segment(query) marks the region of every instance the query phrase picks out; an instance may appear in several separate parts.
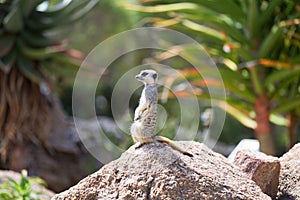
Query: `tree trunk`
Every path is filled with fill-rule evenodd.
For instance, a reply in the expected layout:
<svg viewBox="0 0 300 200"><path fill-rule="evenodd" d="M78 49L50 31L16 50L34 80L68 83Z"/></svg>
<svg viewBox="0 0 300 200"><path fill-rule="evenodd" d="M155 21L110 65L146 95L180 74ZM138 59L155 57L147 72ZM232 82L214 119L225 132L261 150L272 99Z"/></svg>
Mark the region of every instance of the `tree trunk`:
<svg viewBox="0 0 300 200"><path fill-rule="evenodd" d="M256 117L257 126L255 129L255 134L260 144L260 151L265 153L269 155L275 155L276 153L275 149L274 142L271 132L271 125L269 120L270 112L270 104L268 99L265 94L260 94L257 99L255 103L255 107Z"/></svg>
<svg viewBox="0 0 300 200"><path fill-rule="evenodd" d="M14 144L20 141L29 141L36 144L42 145L46 145L46 139L50 129L51 124L49 116L51 109L51 103L40 91L40 86L28 79L19 71L16 65L7 73L0 70L0 126L1 148L1 158L4 162L8 157L10 152L15 147Z"/></svg>
<svg viewBox="0 0 300 200"><path fill-rule="evenodd" d="M288 128L288 149L291 149L294 145L296 141L296 129L297 123L296 118L293 112L291 112L288 116L289 123Z"/></svg>
<svg viewBox="0 0 300 200"><path fill-rule="evenodd" d="M40 85L26 78L15 65L8 74L0 70L0 116L1 160L2 158L1 168L10 169L16 171L20 171L26 168L30 175L38 176L44 179L50 188L56 192L61 191L71 186L100 166L102 165L92 157L85 149L77 135L76 129L73 123L67 120L57 98L50 94L50 98L41 93Z"/></svg>

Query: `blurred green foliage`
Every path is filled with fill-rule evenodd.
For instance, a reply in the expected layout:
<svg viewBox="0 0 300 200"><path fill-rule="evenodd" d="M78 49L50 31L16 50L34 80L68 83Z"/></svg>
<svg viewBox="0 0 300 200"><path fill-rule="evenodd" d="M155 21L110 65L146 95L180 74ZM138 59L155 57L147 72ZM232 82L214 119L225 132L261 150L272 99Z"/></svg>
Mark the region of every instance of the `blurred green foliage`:
<svg viewBox="0 0 300 200"><path fill-rule="evenodd" d="M33 187L38 185L42 187L42 186L46 186L46 184L42 179L35 177L28 177L27 172L26 170L22 170L19 182L15 180L10 177L5 177L3 178L7 180L6 181L0 184L0 198L3 200L37 200L42 199L38 196L45 193L42 190L38 192L37 188L33 189Z"/></svg>
<svg viewBox="0 0 300 200"><path fill-rule="evenodd" d="M203 45L206 51L215 58L229 95L226 102L220 102L220 106L246 126L255 130L255 134L261 144L262 151L272 154L276 152L272 141L274 138L271 132L271 122L280 125L288 126L289 146L294 145L296 125L299 121L300 112L299 107L300 103L299 90L300 86L299 77L300 73L299 56L300 49L299 40L300 29L299 24L299 6L296 1L288 0L260 1L256 0L242 1L237 0L215 1L198 0L182 1L178 0L168 1L153 0L147 1L142 0L133 2L123 2L124 7L130 10L138 11L144 17L143 26L166 27L180 31L192 37ZM193 53L191 49L183 47L179 54L180 55ZM200 76L190 80L196 82L195 86L204 90L206 86L200 86L194 79L202 80ZM205 99L206 95L198 96Z"/></svg>
<svg viewBox="0 0 300 200"><path fill-rule="evenodd" d="M103 41L108 38L120 32L128 30L133 24L134 15L129 13L123 8L116 5L117 0L102 0L91 12L72 27L66 27L63 32L68 35L68 46L79 50L87 55L90 51ZM105 76L100 81L97 91L96 97L99 103L96 107L98 114L111 116L110 103L110 99L114 83L118 80L117 78L124 72L136 63L136 59L135 56L126 55L122 58L120 58L109 67ZM56 84L57 92L61 99L67 114L72 115L72 89L77 70L68 69L62 74L67 74L70 76L57 76L53 77ZM113 49L107 49L107 51L113 51ZM54 69L59 71L64 69ZM104 103L106 106L100 105ZM100 62L98 67L101 67Z"/></svg>
<svg viewBox="0 0 300 200"><path fill-rule="evenodd" d="M79 1L75 0L71 1L53 1L33 0L29 2L22 0L20 1L5 1L0 3L0 9L1 13L0 18L0 41L1 51L0 68L3 72L8 73L15 67L25 76L32 81L38 83L45 81L44 72L48 68L49 71L48 63L62 64L65 66L77 66L78 62L72 59L77 58L69 49L65 48L61 42L61 38L54 34L57 29L72 23L83 17L88 12L97 4L98 0L89 0Z"/></svg>
<svg viewBox="0 0 300 200"><path fill-rule="evenodd" d="M270 122L287 126L288 122L286 117L290 115L297 116L298 111L296 108L299 103L297 91L293 97L291 90L297 88L298 67L299 37L298 39L299 26L294 19L298 18L297 6L290 0L264 1L226 1L222 2L194 1L183 2L179 1L138 1L134 3L126 1L112 1L104 0L93 11L78 24L74 26L69 34L69 45L87 53L100 42L115 34L133 27L146 26L166 27L175 29L187 34L200 42L215 59L220 69L230 96L227 103L234 109L226 110L233 116L228 116L220 140L229 143L237 143L240 139L254 137L250 128L255 128L255 113L254 102L261 93L266 93L268 98L272 99ZM140 50L123 56L117 60L108 68L107 73L100 82L97 94L99 104L97 110L98 114L111 116L110 109L110 99L112 90L119 77L132 67L143 62L145 58L160 54L159 50ZM69 114L71 114L71 102L72 78L58 78L58 91ZM175 108L177 103L170 99L165 106L170 117L163 133L172 137L180 114ZM161 61L161 62L174 68L180 70L192 67L178 57ZM275 139L280 147L285 146L287 141L287 129L274 128ZM140 91L136 91L130 104L132 111L137 104ZM130 12L126 9L140 11L138 12ZM279 29L287 34L279 33ZM125 6L118 6L125 2ZM276 132L286 133L280 135ZM275 35L279 35L276 40ZM269 77L265 82L265 77Z"/></svg>
<svg viewBox="0 0 300 200"><path fill-rule="evenodd" d="M78 49L87 53L98 44L109 37L122 31L125 31L140 25L143 24L144 14L131 12L119 6L119 1L111 1L105 0L100 3L89 15L82 19L79 23L72 27L72 32L68 27L65 31L69 33L69 38L68 38L70 47ZM110 100L113 88L116 83L121 76L130 69L135 66L145 62L144 60L154 55L158 55L163 52L159 50L147 50L143 50L135 51L122 56L109 66L106 74L100 81L96 96L96 106L97 114L100 115L112 116L110 106ZM178 126L180 122L180 110L177 100L173 99L169 99L166 103L160 102L165 108L168 116L167 123L164 124L164 128L157 134L161 134L170 138L174 138ZM222 133L221 140L230 144L237 143L240 138L251 137L251 131L243 126L233 118L229 116L225 127ZM57 78L57 90L60 97L68 114L72 114L71 102L72 86L74 75L67 77ZM162 63L177 69L182 69L190 67L192 66L184 61L181 57L176 57L165 61ZM139 88L133 95L130 101L131 115L138 103L138 101L142 88ZM110 138L115 144L122 143L115 138ZM124 134L128 137L129 144L124 146L129 147L132 143L128 135ZM113 49L108 49L108 51L113 51ZM204 103L203 108L206 106Z"/></svg>

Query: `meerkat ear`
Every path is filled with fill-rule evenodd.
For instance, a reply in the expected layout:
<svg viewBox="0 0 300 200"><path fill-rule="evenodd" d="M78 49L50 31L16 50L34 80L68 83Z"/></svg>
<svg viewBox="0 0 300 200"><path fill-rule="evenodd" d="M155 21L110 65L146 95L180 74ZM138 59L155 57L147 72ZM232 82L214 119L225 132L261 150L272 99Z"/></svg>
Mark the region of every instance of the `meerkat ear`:
<svg viewBox="0 0 300 200"><path fill-rule="evenodd" d="M157 74L153 74L152 76L154 80L155 79L157 78Z"/></svg>

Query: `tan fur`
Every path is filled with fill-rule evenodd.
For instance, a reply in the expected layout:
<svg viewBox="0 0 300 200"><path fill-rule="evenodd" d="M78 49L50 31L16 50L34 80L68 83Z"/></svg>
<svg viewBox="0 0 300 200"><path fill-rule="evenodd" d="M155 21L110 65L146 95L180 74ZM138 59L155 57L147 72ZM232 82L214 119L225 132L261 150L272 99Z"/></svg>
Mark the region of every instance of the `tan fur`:
<svg viewBox="0 0 300 200"><path fill-rule="evenodd" d="M178 151L184 154L185 155L192 157L194 156L186 151L186 150L174 143L175 142L165 137L161 136L155 136L155 140L160 142L168 144L169 146Z"/></svg>
<svg viewBox="0 0 300 200"><path fill-rule="evenodd" d="M139 102L139 106L135 109L134 121L131 127L131 132L134 143L140 143L141 145L147 143L156 142L156 141L168 144L169 146L185 155L192 157L192 154L189 153L182 148L177 145L171 140L165 137L161 136L155 136L156 116L157 101L158 97L157 92L157 73L153 70L142 70L136 77L136 79L144 83L145 85Z"/></svg>

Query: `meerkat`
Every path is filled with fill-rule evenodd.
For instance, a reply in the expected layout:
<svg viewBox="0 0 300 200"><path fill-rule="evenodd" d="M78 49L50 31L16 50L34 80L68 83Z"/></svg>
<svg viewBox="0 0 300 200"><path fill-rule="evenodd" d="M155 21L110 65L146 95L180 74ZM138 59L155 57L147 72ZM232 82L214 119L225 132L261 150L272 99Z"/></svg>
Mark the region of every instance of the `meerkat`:
<svg viewBox="0 0 300 200"><path fill-rule="evenodd" d="M157 90L157 83L158 75L156 71L152 70L142 70L139 74L134 77L140 82L144 83L144 87L139 101L139 104L135 111L134 117L134 121L130 129L134 143L140 143L140 145L147 143L156 142L160 142L168 144L169 146L185 155L192 157L192 154L189 153L182 148L177 145L171 140L165 137L161 136L156 136L155 133L157 110L158 93Z"/></svg>

